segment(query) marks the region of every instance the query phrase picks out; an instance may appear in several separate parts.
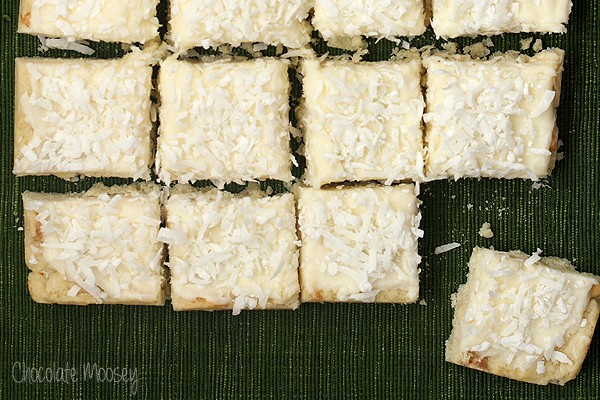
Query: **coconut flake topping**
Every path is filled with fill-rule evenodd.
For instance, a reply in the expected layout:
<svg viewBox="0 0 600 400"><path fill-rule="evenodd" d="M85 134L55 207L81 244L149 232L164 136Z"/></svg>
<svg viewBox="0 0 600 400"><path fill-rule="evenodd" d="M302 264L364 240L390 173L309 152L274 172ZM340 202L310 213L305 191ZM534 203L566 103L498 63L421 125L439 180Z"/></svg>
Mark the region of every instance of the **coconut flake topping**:
<svg viewBox="0 0 600 400"><path fill-rule="evenodd" d="M599 282L597 277L581 274L565 266L558 267L553 259L539 259L539 253L533 253L538 262L531 262L524 253L506 253L476 248L471 259L468 283L460 290L467 296L463 299L465 309L464 316L455 326L460 326L460 345L462 350L477 352L480 359L488 356L502 358L511 366L525 370L533 367L539 375L545 372L545 362L555 361L559 363L572 365L572 361L561 349L568 337L582 326L582 317L590 299L590 288Z"/></svg>
<svg viewBox="0 0 600 400"><path fill-rule="evenodd" d="M290 126L289 119L289 87L288 72L289 60L261 59L240 62L226 61L217 61L209 63L195 63L180 61L173 57L161 63L160 88L162 103L160 111L161 121L157 160L158 174L161 180L167 184L172 181L187 182L203 179L207 179L225 182L261 179L291 180L291 153L289 145Z"/></svg>
<svg viewBox="0 0 600 400"><path fill-rule="evenodd" d="M150 138L152 127L150 116L151 67L137 63L134 56L119 60L93 60L17 59L17 95L15 137L15 156L14 173L19 174L55 174L66 177L72 177L77 175L129 177L136 179L149 179L150 149Z"/></svg>
<svg viewBox="0 0 600 400"><path fill-rule="evenodd" d="M221 44L230 44L237 47L246 42L261 42L271 45L281 44L290 48L299 48L305 46L310 40L310 26L306 20L313 5L313 0L171 0L170 13L170 37L176 48L183 51L199 46L206 48L215 47Z"/></svg>
<svg viewBox="0 0 600 400"><path fill-rule="evenodd" d="M230 308L236 316L243 309L279 307L294 303L299 294L298 271L298 256L293 195L289 194L273 197L262 197L258 195L233 195L213 189L207 192L176 193L171 196L167 203L167 228L162 228L160 237L169 244L172 295L174 305L177 309L180 303L193 302L200 298L205 302L203 308Z"/></svg>

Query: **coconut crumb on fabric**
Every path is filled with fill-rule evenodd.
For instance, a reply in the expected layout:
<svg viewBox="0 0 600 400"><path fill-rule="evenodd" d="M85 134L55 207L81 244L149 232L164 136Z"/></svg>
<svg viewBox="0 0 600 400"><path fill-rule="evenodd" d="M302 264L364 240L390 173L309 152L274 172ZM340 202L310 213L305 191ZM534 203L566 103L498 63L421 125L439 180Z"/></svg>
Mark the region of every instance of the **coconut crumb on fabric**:
<svg viewBox="0 0 600 400"><path fill-rule="evenodd" d="M540 52L543 48L543 44L541 39L536 39L536 40L533 45L532 48L535 52Z"/></svg>
<svg viewBox="0 0 600 400"><path fill-rule="evenodd" d="M426 301L423 299L421 300L420 300L418 304L422 306L426 306L428 305Z"/></svg>
<svg viewBox="0 0 600 400"><path fill-rule="evenodd" d="M469 55L474 58L482 58L488 56L490 52L489 48L494 46L493 42L489 37L484 40L471 45L463 47L463 53Z"/></svg>
<svg viewBox="0 0 600 400"><path fill-rule="evenodd" d="M369 52L370 51L366 48L362 49L360 49L353 54L351 58L351 61L354 63L360 63L362 60L363 56L367 55Z"/></svg>
<svg viewBox="0 0 600 400"><path fill-rule="evenodd" d="M527 50L530 48L533 41L533 37L529 37L529 38L522 39L520 42L521 50Z"/></svg>
<svg viewBox="0 0 600 400"><path fill-rule="evenodd" d="M461 246L461 244L459 243L454 242L452 243L451 243L439 246L434 249L434 254L441 254L452 250L457 248Z"/></svg>
<svg viewBox="0 0 600 400"><path fill-rule="evenodd" d="M491 230L491 226L489 222L485 222L482 226L479 231L479 235L482 237L487 238L492 238L494 235L493 231Z"/></svg>
<svg viewBox="0 0 600 400"><path fill-rule="evenodd" d="M442 48L450 54L457 54L458 52L458 44L455 42L448 42L442 44Z"/></svg>

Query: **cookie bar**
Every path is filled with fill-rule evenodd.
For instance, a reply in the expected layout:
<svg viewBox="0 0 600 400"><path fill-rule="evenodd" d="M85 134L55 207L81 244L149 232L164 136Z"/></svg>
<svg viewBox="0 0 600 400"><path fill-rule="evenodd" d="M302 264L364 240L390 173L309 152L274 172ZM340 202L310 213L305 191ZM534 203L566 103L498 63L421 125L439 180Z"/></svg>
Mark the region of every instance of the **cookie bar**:
<svg viewBox="0 0 600 400"><path fill-rule="evenodd" d="M298 206L298 222L301 235L300 266L301 297L303 302L357 302L412 303L418 298L419 290L418 266L420 262L417 243L423 233L419 228L420 218L419 205L414 184L405 184L397 186L376 186L323 189L301 187L297 188Z"/></svg>
<svg viewBox="0 0 600 400"><path fill-rule="evenodd" d="M14 173L18 175L55 175L68 179L79 175L149 179L153 155L151 149L151 135L153 128L151 117L152 68L140 61L133 54L122 59L111 60L28 58L17 58L16 63L16 75Z"/></svg>
<svg viewBox="0 0 600 400"><path fill-rule="evenodd" d="M291 182L291 156L290 144L288 60L260 59L245 61L222 61L195 63L177 60L174 56L164 61L161 66L159 89L161 97L160 115L161 119L157 149L157 173L162 181L168 184L172 181L187 182L205 179L236 182L260 179L276 179Z"/></svg>
<svg viewBox="0 0 600 400"><path fill-rule="evenodd" d="M475 177L539 179L548 176L554 167L558 145L558 129L556 123L556 109L560 100L561 79L564 51L554 49L543 51L532 57L510 53L494 56L488 60L475 60L467 56L435 55L424 58L423 62L427 71L427 112L424 117L428 150L426 160L426 174L428 179Z"/></svg>
<svg viewBox="0 0 600 400"><path fill-rule="evenodd" d="M393 39L399 36L414 36L422 34L426 31L424 5L423 0L388 0L372 2L367 2L352 0L315 0L314 11L312 22L316 30L320 32L325 40L344 37L353 37L362 36Z"/></svg>
<svg viewBox="0 0 600 400"><path fill-rule="evenodd" d="M479 248L475 248L470 259L467 283L460 287L453 301L455 311L452 334L446 344L446 361L517 380L544 385L551 383L562 384L576 377L580 370L590 344L600 309L600 277L577 272L569 261L551 257L540 257L539 252L529 256L519 251L502 252Z"/></svg>
<svg viewBox="0 0 600 400"><path fill-rule="evenodd" d="M30 270L28 281L30 294L35 302L80 305L101 304L163 305L165 300L163 263L164 247L157 239L161 222L159 195L161 190L157 185L145 184L108 188L98 184L84 194L52 194L27 192L23 193L25 248L26 264Z"/></svg>
<svg viewBox="0 0 600 400"><path fill-rule="evenodd" d="M70 40L77 40L86 39L98 41L134 43L144 43L158 38L159 22L157 18L157 6L160 0L81 0L75 1L53 0L21 0L18 24L18 32L44 36L64 38Z"/></svg>
<svg viewBox="0 0 600 400"><path fill-rule="evenodd" d="M475 2L471 0L432 0L433 17L432 26L437 36L448 38L462 36L493 35L512 32L553 32L562 33L566 32L566 25L569 19L572 5L571 0L512 0L508 1L488 0L479 0Z"/></svg>
<svg viewBox="0 0 600 400"><path fill-rule="evenodd" d="M307 45L310 39L311 28L307 20L308 15L313 5L313 0L171 0L170 5L169 37L175 47L180 51L185 51L195 47L211 48L224 44L238 46L243 43L261 42L270 45L276 45L281 44L289 48L301 48Z"/></svg>
<svg viewBox="0 0 600 400"><path fill-rule="evenodd" d="M404 60L367 63L354 63L350 61L334 60L325 61L313 60L304 60L301 69L303 75L304 97L299 113L300 121L304 134L307 169L305 180L307 184L317 187L333 182L378 180L388 185L396 181L409 180L421 181L424 177L424 159L422 121L424 102L421 87L421 59L416 55Z"/></svg>
<svg viewBox="0 0 600 400"><path fill-rule="evenodd" d="M269 197L257 190L235 195L214 189L199 190L181 185L175 188L166 205L167 217L166 228L161 229L159 238L169 244L172 304L175 310L233 310L234 315L239 314L242 309L296 309L299 304L298 259L294 199L292 194Z"/></svg>

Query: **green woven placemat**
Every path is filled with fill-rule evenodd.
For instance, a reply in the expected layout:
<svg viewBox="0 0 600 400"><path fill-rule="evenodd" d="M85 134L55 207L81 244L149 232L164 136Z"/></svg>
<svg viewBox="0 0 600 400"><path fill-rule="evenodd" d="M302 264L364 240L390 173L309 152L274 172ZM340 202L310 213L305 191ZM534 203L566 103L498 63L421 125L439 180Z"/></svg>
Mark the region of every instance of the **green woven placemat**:
<svg viewBox="0 0 600 400"><path fill-rule="evenodd" d="M422 185L424 239L419 243L422 256L421 297L428 305L308 304L295 311L244 312L236 318L227 312L174 313L169 305L161 308L114 306L71 307L35 304L29 297L26 283L27 271L23 257L22 206L19 195L25 190L66 192L87 190L95 180L87 179L73 183L50 177L15 178L11 173L13 148L14 60L16 56L78 57L75 53L54 50L40 54L36 38L16 34L18 0L2 0L0 29L2 110L0 130L2 137L1 187L0 342L0 399L105 398L124 397L217 399L222 398L311 398L535 399L600 399L600 337L595 337L579 377L564 387L553 386L543 387L516 382L444 363L444 342L450 333L452 313L449 297L466 278L468 256L475 245L492 246L500 250L521 249L529 253L539 247L547 254L573 259L580 270L600 274L600 248L597 230L600 226L599 57L598 1L575 1L568 35L508 35L493 38L496 50L519 50L519 40L531 36L542 39L545 47L559 46L567 52L558 122L565 155L545 187L533 190L531 182L487 180L443 181ZM28 383L22 373L32 368L48 368L55 373L62 368L74 368L76 381ZM134 381L102 382L83 374L95 366L116 372L134 373ZM370 43L367 60L386 59L395 45L384 40ZM112 57L122 53L119 45L94 45L97 57ZM432 255L436 246L455 241L463 246L443 255ZM491 222L495 237L486 240L477 234L483 222ZM415 45L436 43L429 30ZM321 54L329 50L321 43L314 48ZM478 39L461 39L460 45L472 43Z"/></svg>

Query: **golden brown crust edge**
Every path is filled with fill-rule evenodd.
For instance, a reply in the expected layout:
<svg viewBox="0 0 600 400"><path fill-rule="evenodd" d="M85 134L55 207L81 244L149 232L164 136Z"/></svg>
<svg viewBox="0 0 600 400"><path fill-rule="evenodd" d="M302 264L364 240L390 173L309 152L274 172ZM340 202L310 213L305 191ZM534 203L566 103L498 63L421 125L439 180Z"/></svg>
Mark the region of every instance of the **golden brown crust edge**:
<svg viewBox="0 0 600 400"><path fill-rule="evenodd" d="M311 290L305 287L302 287L301 294L301 301L306 303L311 302L324 302L363 303L365 302L350 300L342 301L337 298L337 292L333 290ZM399 289L386 289L388 290L383 290L375 297L375 303L411 304L417 301L418 295L413 298L408 296L407 290Z"/></svg>
<svg viewBox="0 0 600 400"><path fill-rule="evenodd" d="M27 33L31 32L30 28L31 20L31 12L33 0L20 0L19 12L18 17L18 22L17 33Z"/></svg>
<svg viewBox="0 0 600 400"><path fill-rule="evenodd" d="M177 296L172 296L172 304L174 311L212 311L233 310L233 300L226 304L219 304L212 302L200 297L192 301L183 299ZM260 308L258 307L252 310L294 310L298 308L300 304L298 296L296 296L285 302L277 302L270 299L268 300L266 308ZM242 310L248 310L246 307Z"/></svg>

